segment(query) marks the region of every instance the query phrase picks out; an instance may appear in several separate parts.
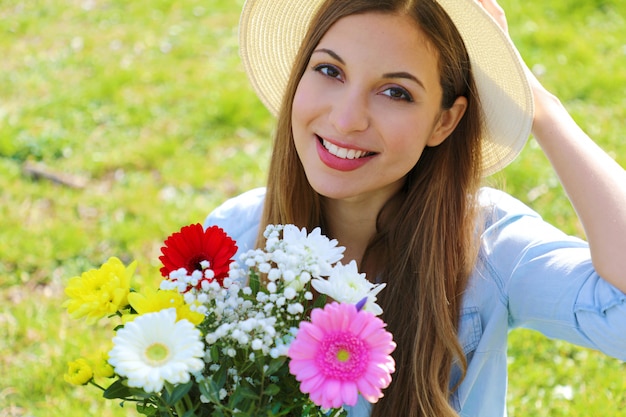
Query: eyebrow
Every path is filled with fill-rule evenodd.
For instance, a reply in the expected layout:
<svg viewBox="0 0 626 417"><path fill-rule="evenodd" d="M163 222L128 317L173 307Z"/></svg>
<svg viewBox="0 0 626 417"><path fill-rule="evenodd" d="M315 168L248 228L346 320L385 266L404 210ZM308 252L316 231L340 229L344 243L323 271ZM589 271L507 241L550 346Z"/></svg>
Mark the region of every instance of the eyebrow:
<svg viewBox="0 0 626 417"><path fill-rule="evenodd" d="M426 90L425 85L417 77L410 73L403 71L398 72L394 72L388 73L383 74L383 78L390 79L396 78L407 79L412 81L419 85L422 89ZM345 61L335 52L329 49L324 48L320 48L313 51L313 53L325 53L329 55L334 59L341 63L341 64L345 65Z"/></svg>
<svg viewBox="0 0 626 417"><path fill-rule="evenodd" d="M383 74L383 78L397 78L408 79L413 81L417 84L423 89L426 90L426 88L424 84L416 77L410 73L406 72L393 72L391 73L387 73Z"/></svg>
<svg viewBox="0 0 626 417"><path fill-rule="evenodd" d="M345 65L345 61L336 53L333 51L329 49L324 48L320 48L313 51L313 53L325 53L329 55L336 60Z"/></svg>

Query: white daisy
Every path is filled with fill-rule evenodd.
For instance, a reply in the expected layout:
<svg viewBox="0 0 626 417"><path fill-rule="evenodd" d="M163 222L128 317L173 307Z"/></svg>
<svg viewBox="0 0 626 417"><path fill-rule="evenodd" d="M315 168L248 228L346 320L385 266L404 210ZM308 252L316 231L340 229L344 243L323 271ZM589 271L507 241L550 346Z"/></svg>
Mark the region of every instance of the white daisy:
<svg viewBox="0 0 626 417"><path fill-rule="evenodd" d="M321 275L328 275L332 264L334 264L343 258L344 247L338 246L338 241L335 239L331 240L326 236L322 234L320 227L314 228L308 235L306 228L300 229L293 225L285 225L283 231L283 243L290 251L297 252L298 248L302 248L308 257L319 265Z"/></svg>
<svg viewBox="0 0 626 417"><path fill-rule="evenodd" d="M377 299L376 295L384 288L386 284L374 284L367 280L365 273L359 273L355 260L346 265L340 264L335 265L328 279L324 279L316 278L311 280L311 286L320 293L324 294L339 302L356 304L367 296L367 301L363 309L377 315L382 314L382 309L375 303Z"/></svg>
<svg viewBox="0 0 626 417"><path fill-rule="evenodd" d="M109 353L109 362L114 368L117 374L128 378L128 386L140 388L147 392L161 392L165 381L174 384L181 384L190 381L190 373L198 372L203 369L204 344L201 340L201 333L193 324L186 320L176 321L176 310L171 308L157 312L141 315L118 330L113 340L114 347Z"/></svg>

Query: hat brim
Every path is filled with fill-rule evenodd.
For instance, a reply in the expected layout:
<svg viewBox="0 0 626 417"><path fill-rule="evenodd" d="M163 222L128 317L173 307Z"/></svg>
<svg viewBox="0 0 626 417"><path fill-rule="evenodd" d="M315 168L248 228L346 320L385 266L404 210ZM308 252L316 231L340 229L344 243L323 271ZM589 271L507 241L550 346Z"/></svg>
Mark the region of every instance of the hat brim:
<svg viewBox="0 0 626 417"><path fill-rule="evenodd" d="M489 14L474 0L436 0L447 13L456 26L466 46L481 103L483 116L482 171L483 176L488 176L500 170L513 161L523 148L530 134L534 109L533 98L521 57L508 37ZM274 116L278 113L294 60L312 18L324 0L247 0L243 8L239 29L240 53L243 65L253 88L261 101Z"/></svg>

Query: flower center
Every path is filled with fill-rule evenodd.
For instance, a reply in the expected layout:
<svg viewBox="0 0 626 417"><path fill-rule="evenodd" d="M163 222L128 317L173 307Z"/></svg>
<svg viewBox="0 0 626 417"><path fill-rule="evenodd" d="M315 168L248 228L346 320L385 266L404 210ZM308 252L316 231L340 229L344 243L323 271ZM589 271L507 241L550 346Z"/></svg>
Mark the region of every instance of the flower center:
<svg viewBox="0 0 626 417"><path fill-rule="evenodd" d="M341 362L347 362L350 358L350 352L344 349L339 349L339 351L337 353L337 360Z"/></svg>
<svg viewBox="0 0 626 417"><path fill-rule="evenodd" d="M366 370L369 360L369 351L366 343L362 340L349 332L337 332L332 334L327 335L321 343L316 360L319 367L326 377L330 377L344 381L350 380L354 381L362 376Z"/></svg>
<svg viewBox="0 0 626 417"><path fill-rule="evenodd" d="M189 274L191 274L194 270L203 271L204 267L203 266L203 262L205 262L207 257L202 254L200 254L190 259L187 264L187 268L186 268Z"/></svg>
<svg viewBox="0 0 626 417"><path fill-rule="evenodd" d="M160 365L168 359L170 352L169 348L163 343L156 342L147 347L145 351L145 356L149 364L153 366Z"/></svg>

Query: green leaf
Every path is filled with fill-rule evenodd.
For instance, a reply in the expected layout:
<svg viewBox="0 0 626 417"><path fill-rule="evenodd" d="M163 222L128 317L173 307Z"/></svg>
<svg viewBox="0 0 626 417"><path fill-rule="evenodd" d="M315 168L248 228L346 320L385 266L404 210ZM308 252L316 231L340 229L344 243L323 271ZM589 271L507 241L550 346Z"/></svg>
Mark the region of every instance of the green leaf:
<svg viewBox="0 0 626 417"><path fill-rule="evenodd" d="M218 388L218 390L224 387L224 385L227 379L227 375L229 367L228 363L224 363L213 376L212 379L214 381Z"/></svg>
<svg viewBox="0 0 626 417"><path fill-rule="evenodd" d="M313 306L313 308L323 308L325 305L327 300L327 296L324 294L320 294L315 300Z"/></svg>
<svg viewBox="0 0 626 417"><path fill-rule="evenodd" d="M255 295L257 294L260 288L260 280L258 275L254 272L250 272L249 281L249 286L252 291L252 294Z"/></svg>
<svg viewBox="0 0 626 417"><path fill-rule="evenodd" d="M286 405L279 402L275 402L272 406L271 411L271 417L277 417L290 415L294 415L301 414L299 415L310 417L309 413L296 413L298 414L292 413L298 408L302 409L300 405Z"/></svg>
<svg viewBox="0 0 626 417"><path fill-rule="evenodd" d="M128 387L125 382L125 379L118 379L106 389L103 393L103 397L107 399L124 399L126 400L131 398L136 399L140 399L147 400L154 396L152 394L146 393L143 389L137 388Z"/></svg>
<svg viewBox="0 0 626 417"><path fill-rule="evenodd" d="M136 407L137 411L141 414L148 416L153 416L157 414L158 410L158 408L152 404L146 403L138 403Z"/></svg>
<svg viewBox="0 0 626 417"><path fill-rule="evenodd" d="M240 386L236 391L236 393L240 395L242 398L246 398L256 400L260 398L259 394L257 392L250 388L246 386Z"/></svg>
<svg viewBox="0 0 626 417"><path fill-rule="evenodd" d="M279 411L281 407L282 404L279 402L274 402L271 407L271 409L272 415L276 415Z"/></svg>
<svg viewBox="0 0 626 417"><path fill-rule="evenodd" d="M124 384L122 379L118 379L106 389L103 393L103 397L107 399L123 399L131 397L133 394L130 388Z"/></svg>
<svg viewBox="0 0 626 417"><path fill-rule="evenodd" d="M267 386L263 393L264 395L269 396L273 396L277 395L280 391L280 387L276 384L271 384Z"/></svg>
<svg viewBox="0 0 626 417"><path fill-rule="evenodd" d="M214 344L210 348L210 356L213 363L219 363L220 361L220 357L219 350L218 346Z"/></svg>
<svg viewBox="0 0 626 417"><path fill-rule="evenodd" d="M201 394L205 396L210 402L216 404L220 404L219 393L220 388L217 385L212 379L208 379L203 381L199 384L199 389Z"/></svg>
<svg viewBox="0 0 626 417"><path fill-rule="evenodd" d="M250 407L252 402L251 400L254 400L258 398L258 395L249 389L241 386L240 386L229 396L228 407L230 409L235 409L244 410Z"/></svg>
<svg viewBox="0 0 626 417"><path fill-rule="evenodd" d="M167 389L164 395L164 397L167 406L173 406L181 400L189 391L192 387L195 381L191 380L188 383L175 386L173 390L170 393Z"/></svg>
<svg viewBox="0 0 626 417"><path fill-rule="evenodd" d="M266 372L266 375L272 375L282 367L286 362L287 358L285 357L280 357L271 360L268 366L268 368Z"/></svg>
<svg viewBox="0 0 626 417"><path fill-rule="evenodd" d="M221 409L216 409L212 412L211 417L225 417L225 415Z"/></svg>

